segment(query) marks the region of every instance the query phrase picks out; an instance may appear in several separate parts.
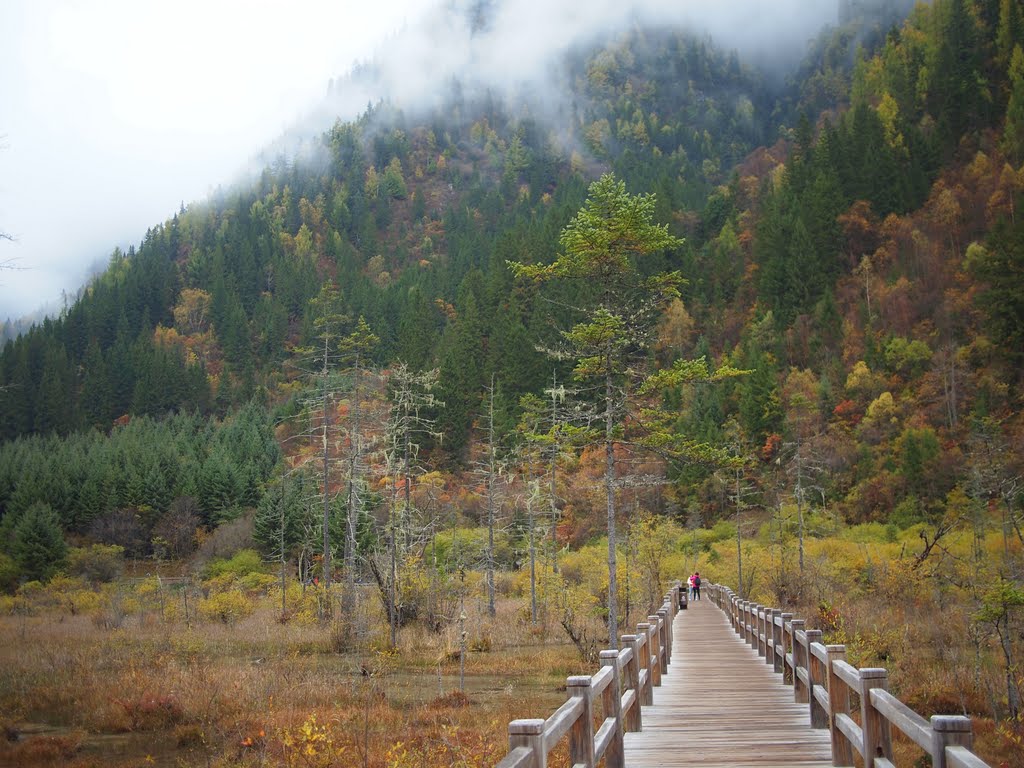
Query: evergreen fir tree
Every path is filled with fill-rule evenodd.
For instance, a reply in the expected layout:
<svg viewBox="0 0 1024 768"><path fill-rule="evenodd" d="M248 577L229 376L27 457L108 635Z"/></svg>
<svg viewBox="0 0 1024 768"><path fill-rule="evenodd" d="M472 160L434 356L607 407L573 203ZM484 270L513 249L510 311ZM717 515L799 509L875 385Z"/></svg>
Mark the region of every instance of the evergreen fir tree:
<svg viewBox="0 0 1024 768"><path fill-rule="evenodd" d="M1010 95L1007 107L1004 130L1001 147L1014 164L1019 163L1024 159L1024 50L1019 43L1014 46L1009 67Z"/></svg>
<svg viewBox="0 0 1024 768"><path fill-rule="evenodd" d="M67 553L67 548L57 515L47 504L37 503L28 508L14 527L11 545L11 553L25 580L47 581L63 567Z"/></svg>

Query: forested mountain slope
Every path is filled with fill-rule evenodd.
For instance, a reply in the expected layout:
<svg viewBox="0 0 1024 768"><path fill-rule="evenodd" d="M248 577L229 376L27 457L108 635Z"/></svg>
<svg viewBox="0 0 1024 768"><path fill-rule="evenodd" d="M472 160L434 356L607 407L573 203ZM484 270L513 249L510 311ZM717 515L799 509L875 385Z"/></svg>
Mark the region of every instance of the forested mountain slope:
<svg viewBox="0 0 1024 768"><path fill-rule="evenodd" d="M145 506L151 527L180 499L196 499L200 523L209 526L260 503L281 451L295 458L295 442L273 445L273 426L298 415L313 429L309 395L320 385L309 369L323 320L322 286L333 283L344 335L362 319L379 341L369 353L374 370L439 370L431 433L421 438L425 468L453 472L478 460L481 419L492 381L496 432L513 442L524 396L570 379L572 369L537 350L556 341L572 295L543 298L513 277L506 262L547 263L556 256L559 233L585 200L589 181L611 170L634 192L656 194L655 218L686 241L644 268L679 270L688 282L661 322L656 364L697 356L752 371L734 382L673 392L677 431L755 457L748 473L759 506L779 505L793 494L792 460L812 456L816 500L856 521L935 522L966 497L990 498L1020 469L1024 227L1015 208L1024 184L1024 25L1019 4L1006 0L936 0L896 22L907 3L846 3L841 27L825 32L787 84L759 73L709 40L681 31L633 27L564 61L573 97L554 110L451 87L442 109L424 114L381 100L352 122L339 122L300 157L279 159L254 182L187 206L112 261L65 312L4 346L0 359L0 501L10 531L37 500L49 504L66 530L103 539L103 518ZM672 469L675 486L654 502L663 511L699 510L706 521L725 513L729 495L708 466ZM580 502L563 530L567 539L592 528L587 504ZM993 455L1004 457L995 477L978 479ZM278 426L282 440L302 430Z"/></svg>

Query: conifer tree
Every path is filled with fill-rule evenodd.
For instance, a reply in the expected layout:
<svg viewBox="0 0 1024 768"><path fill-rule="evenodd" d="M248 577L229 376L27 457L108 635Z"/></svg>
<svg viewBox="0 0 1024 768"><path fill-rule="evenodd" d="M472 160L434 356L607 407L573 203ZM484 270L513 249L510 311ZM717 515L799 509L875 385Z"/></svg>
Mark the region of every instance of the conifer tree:
<svg viewBox="0 0 1024 768"><path fill-rule="evenodd" d="M336 437L332 419L333 405L331 383L331 377L338 360L338 347L347 318L342 310L340 293L333 283L328 282L323 285L317 297L310 301L310 308L313 318L313 327L316 335L311 347L299 351L305 354L318 381L318 397L321 423L319 431L321 471L322 515L322 559L323 581L326 590L330 592L332 547L331 542L331 454Z"/></svg>
<svg viewBox="0 0 1024 768"><path fill-rule="evenodd" d="M1011 365L1019 380L1024 354L1024 266L1024 219L1020 218L1014 223L1004 220L997 222L985 247L973 243L967 250L965 262L970 273L986 284L977 297L977 302L985 314L985 325L990 338L995 342L997 354Z"/></svg>
<svg viewBox="0 0 1024 768"><path fill-rule="evenodd" d="M1024 159L1024 50L1019 43L1014 46L1009 68L1010 95L1006 113L1006 118L1002 143L1003 150L1015 164Z"/></svg>
<svg viewBox="0 0 1024 768"><path fill-rule="evenodd" d="M286 613L285 595L287 564L302 546L305 532L304 520L309 494L306 472L298 471L284 474L272 483L258 505L254 519L253 538L268 558L280 566L282 598L282 615Z"/></svg>
<svg viewBox="0 0 1024 768"><path fill-rule="evenodd" d="M20 518L14 528L11 546L12 554L24 577L28 580L46 581L62 568L68 551L57 515L48 505L40 502L29 507Z"/></svg>
<svg viewBox="0 0 1024 768"><path fill-rule="evenodd" d="M577 321L564 333L564 353L576 361L574 378L593 387L605 458L604 480L608 539L608 641L617 648L618 619L617 602L616 509L615 490L617 479L615 444L621 437L620 426L625 415L630 379L640 356L644 355L661 309L678 294L679 274L664 273L645 278L638 267L636 258L680 245L681 241L670 234L666 225L653 224L654 196L629 194L624 183L608 173L590 186L588 198L578 213L562 231L559 240L561 252L553 263L546 265L510 264L516 276L542 283L559 280L579 281L593 291L591 304L578 308Z"/></svg>

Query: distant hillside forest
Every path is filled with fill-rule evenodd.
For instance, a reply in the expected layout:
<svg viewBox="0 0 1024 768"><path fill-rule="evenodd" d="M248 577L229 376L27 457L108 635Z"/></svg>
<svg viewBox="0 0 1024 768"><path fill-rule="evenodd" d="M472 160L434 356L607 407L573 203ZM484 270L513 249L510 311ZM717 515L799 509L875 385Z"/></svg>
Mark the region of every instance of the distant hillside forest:
<svg viewBox="0 0 1024 768"><path fill-rule="evenodd" d="M1024 215L1024 12L1015 0L844 3L840 26L824 30L786 82L767 77L707 38L671 29L630 28L563 61L571 91L555 111L450 85L443 109L423 114L382 99L351 122L339 121L296 157L281 157L253 181L184 207L111 262L65 310L5 344L0 357L0 568L6 587L54 572L65 542L119 544L136 557L186 557L196 545L195 532L252 515L263 551L289 558L320 535L308 500L323 497L339 559L347 535L368 550L385 537L383 510L396 493L408 504L446 503L469 523L486 519L485 489L497 474L550 472L552 537L570 547L601 533L603 509L585 488L601 460L582 420L604 393L582 382L578 360L554 355L585 303L599 300L602 285L517 278L511 265L547 265L564 253L563 232L584 205L592 182L610 172L636 197L652 196L652 219L672 236L672 245L630 263L642 279L677 271L685 281L651 321L649 342L638 337L629 370L615 372L627 402L669 413L664 439L716 449L681 462L642 457L624 447L637 422L623 410L617 438L623 468L653 479L636 497L649 510L706 526L745 508L815 507L846 521L922 527L930 551L949 522L977 505L1003 509L1007 536L1021 539L1024 457ZM628 373L665 371L703 357L708 371L748 371L715 383L669 384L657 398L629 388ZM273 516L288 504L310 514L287 538Z"/></svg>

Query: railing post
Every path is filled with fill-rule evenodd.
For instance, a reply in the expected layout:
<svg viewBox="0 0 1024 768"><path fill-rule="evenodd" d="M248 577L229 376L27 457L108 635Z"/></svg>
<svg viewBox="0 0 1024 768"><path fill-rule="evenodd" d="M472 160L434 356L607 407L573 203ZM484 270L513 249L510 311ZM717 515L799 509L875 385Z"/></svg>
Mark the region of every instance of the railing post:
<svg viewBox="0 0 1024 768"><path fill-rule="evenodd" d="M861 668L859 672L860 681L861 717L861 724L863 736L864 760L864 768L873 768L875 758L879 756L892 760L891 731L889 723L873 706L870 699L871 690L878 688L888 690L887 670L883 668Z"/></svg>
<svg viewBox="0 0 1024 768"><path fill-rule="evenodd" d="M773 670L777 673L784 673L784 649L781 650L785 619L781 609L774 609L772 620L772 645L774 650L773 661ZM780 621L776 626L776 619Z"/></svg>
<svg viewBox="0 0 1024 768"><path fill-rule="evenodd" d="M658 660L659 649L656 646L658 642L657 636L658 630L655 616L655 622L647 620L647 646L649 670L648 680L649 700L648 705L653 705L653 690L655 678L657 679L660 686L660 676L661 672Z"/></svg>
<svg viewBox="0 0 1024 768"><path fill-rule="evenodd" d="M769 609L765 606L759 605L757 610L756 633L756 645L758 656L762 658L766 656L766 632L767 634L765 619Z"/></svg>
<svg viewBox="0 0 1024 768"><path fill-rule="evenodd" d="M667 609L663 607L658 610L657 614L660 620L659 626L661 637L660 641L661 653L661 666L662 674L666 673L670 662L670 650L672 641L671 634L672 623Z"/></svg>
<svg viewBox="0 0 1024 768"><path fill-rule="evenodd" d="M621 676L618 663L619 651L615 650L603 650L599 653L602 667L610 667L612 672L612 679L602 694L602 710L605 718L613 718L615 723L615 732L606 750L604 759L606 768L624 768L625 764L624 755L624 733L625 727L622 715L621 700Z"/></svg>
<svg viewBox="0 0 1024 768"><path fill-rule="evenodd" d="M750 645L754 650L758 650L758 610L761 606L754 602L750 602L746 604L746 618L749 618L746 622L746 644Z"/></svg>
<svg viewBox="0 0 1024 768"><path fill-rule="evenodd" d="M666 659L670 664L671 658L671 648L673 640L674 630L674 623L675 617L678 611L678 596L676 588L674 586L665 598L666 604L662 607L667 609L667 629L668 649L666 655Z"/></svg>
<svg viewBox="0 0 1024 768"><path fill-rule="evenodd" d="M653 706L653 671L651 659L651 627L649 623L642 622L637 624L637 637L643 646L640 660L641 670L646 669L646 683L641 686L640 699L643 706Z"/></svg>
<svg viewBox="0 0 1024 768"><path fill-rule="evenodd" d="M743 642L749 645L751 644L751 609L754 604L749 600L741 600L740 602L743 627Z"/></svg>
<svg viewBox="0 0 1024 768"><path fill-rule="evenodd" d="M951 746L961 746L971 749L973 745L972 723L970 717L936 715L929 718L933 734L932 754L931 755L933 768L947 768L946 747Z"/></svg>
<svg viewBox="0 0 1024 768"><path fill-rule="evenodd" d="M765 658L766 664L772 666L773 670L777 671L775 636L775 625L774 620L778 610L774 608L766 609L765 618Z"/></svg>
<svg viewBox="0 0 1024 768"><path fill-rule="evenodd" d="M641 655L640 638L636 635L623 635L621 639L624 648L627 644L632 650L631 658L626 667L625 689L635 691L635 705L625 714L625 730L629 732L638 732L642 730L642 691L640 685L640 671L642 662Z"/></svg>
<svg viewBox="0 0 1024 768"><path fill-rule="evenodd" d="M827 658L826 667L830 709L829 714L829 725L832 749L832 766L847 766L854 765L854 759L852 745L836 724L836 714L850 714L850 702L849 689L846 684L834 671L834 662L841 660L846 661L846 650L845 645L828 645L827 650Z"/></svg>
<svg viewBox="0 0 1024 768"><path fill-rule="evenodd" d="M657 615L650 615L647 617L650 628L649 633L651 640L650 651L652 659L651 663L652 675L651 681L652 686L661 687L662 667L662 625Z"/></svg>
<svg viewBox="0 0 1024 768"><path fill-rule="evenodd" d="M792 684L794 688L794 703L808 703L808 697L807 688L801 680L798 671L802 668L806 669L806 645L799 640L798 633L804 630L805 621L795 619L791 621L792 631L792 642L793 650L792 654L793 664L792 673L793 677Z"/></svg>
<svg viewBox="0 0 1024 768"><path fill-rule="evenodd" d="M569 698L579 697L583 702L583 713L572 725L569 732L570 765L581 765L585 768L595 768L592 687L591 676L569 676L567 680L567 694Z"/></svg>
<svg viewBox="0 0 1024 768"><path fill-rule="evenodd" d="M672 650L674 643L674 625L675 619L678 615L680 610L679 603L678 586L672 598L672 609L669 622L668 631L669 645L668 654L669 662L671 663Z"/></svg>
<svg viewBox="0 0 1024 768"><path fill-rule="evenodd" d="M664 662L664 672L671 663L671 652L673 640L673 632L675 611L674 595L670 593L666 598L665 603L656 613L663 618L664 640L663 650Z"/></svg>
<svg viewBox="0 0 1024 768"><path fill-rule="evenodd" d="M761 613L764 607L762 604L757 603L752 605L752 640L751 644L752 648L755 652L758 652L760 643L759 636Z"/></svg>
<svg viewBox="0 0 1024 768"><path fill-rule="evenodd" d="M508 727L510 751L522 746L530 749L532 758L528 768L547 768L547 755L544 740L544 729L545 719L520 719L510 722Z"/></svg>
<svg viewBox="0 0 1024 768"><path fill-rule="evenodd" d="M792 613L784 613L781 615L782 621L781 633L782 649L782 666L783 682L786 683L786 675L790 673L791 668L786 658L787 656L795 652L793 646ZM788 684L793 684L791 678Z"/></svg>
<svg viewBox="0 0 1024 768"><path fill-rule="evenodd" d="M828 713L815 696L815 688L820 687L824 688L826 684L824 666L823 662L814 655L812 646L816 643L821 644L822 634L821 630L806 630L806 651L810 724L812 728L822 729L828 727Z"/></svg>

